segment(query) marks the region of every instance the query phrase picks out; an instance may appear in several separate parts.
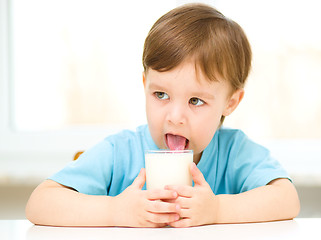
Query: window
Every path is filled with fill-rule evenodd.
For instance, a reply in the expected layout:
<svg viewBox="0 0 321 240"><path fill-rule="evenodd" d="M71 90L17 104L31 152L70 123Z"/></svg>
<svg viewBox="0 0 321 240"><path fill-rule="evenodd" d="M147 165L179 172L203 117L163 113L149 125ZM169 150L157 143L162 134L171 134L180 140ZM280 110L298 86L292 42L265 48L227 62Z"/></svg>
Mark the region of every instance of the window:
<svg viewBox="0 0 321 240"><path fill-rule="evenodd" d="M123 128L132 128L145 122L145 112L142 79L142 66L141 59L144 40L152 24L163 14L176 6L191 1L157 1L53 0L49 1L35 0L0 0L0 128L0 158L13 159L25 157L29 159L37 152L42 152L40 160L50 152L53 160L63 157L66 162L74 151L85 149L107 135ZM321 54L321 34L316 23L321 22L319 12L320 2L311 0L303 1L293 1L218 0L214 1L200 1L210 4L241 25L248 36L253 49L253 68L247 83L245 97L239 107L230 117L226 118L225 125L241 129L251 137L271 147L277 156L289 167L293 166L293 159L301 166L299 162L304 158L312 161L311 166L320 161L321 151Z"/></svg>
<svg viewBox="0 0 321 240"><path fill-rule="evenodd" d="M321 92L321 49L320 45L321 39L321 32L316 30L316 23L321 21L321 17L317 12L321 4L316 1L279 1L275 0L266 2L249 0L237 1L230 0L228 1L218 1L217 5L227 15L236 21L245 29L253 49L253 65L251 74L249 78L244 101L231 119L227 119L233 125L237 125L242 129L246 129L249 134L257 137L274 139L321 138L321 95L317 93Z"/></svg>
<svg viewBox="0 0 321 240"><path fill-rule="evenodd" d="M83 1L67 0L44 1L38 0L13 0L11 5L12 13L12 63L14 71L13 80L13 118L15 127L19 130L28 131L38 131L64 129L74 126L95 125L119 125L138 124L145 121L144 112L144 101L142 79L142 64L141 58L145 36L156 18L176 5L168 2L154 3L150 1L117 1L87 0Z"/></svg>
<svg viewBox="0 0 321 240"><path fill-rule="evenodd" d="M42 1L38 0L14 0L8 1L0 0L1 8L1 61L1 113L2 117L1 128L3 132L1 142L5 151L14 151L18 149L25 151L39 148L48 149L52 142L52 150L62 147L62 149L80 146L70 143L78 140L82 141L90 136L95 136L94 140L100 139L107 134L125 128L133 128L138 125L145 123L144 100L142 77L143 68L141 59L144 40L150 28L160 15L176 6L175 2L169 1L154 2L146 0L141 1L63 0ZM33 139L24 143L24 137ZM58 136L63 137L60 141Z"/></svg>

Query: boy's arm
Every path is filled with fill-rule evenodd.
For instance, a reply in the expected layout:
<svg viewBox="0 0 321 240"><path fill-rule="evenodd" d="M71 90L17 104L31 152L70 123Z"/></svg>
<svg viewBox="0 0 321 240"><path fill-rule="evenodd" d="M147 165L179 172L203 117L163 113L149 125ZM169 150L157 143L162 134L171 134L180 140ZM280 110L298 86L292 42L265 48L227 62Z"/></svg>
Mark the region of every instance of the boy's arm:
<svg viewBox="0 0 321 240"><path fill-rule="evenodd" d="M287 179L275 179L267 185L240 194L232 195L218 195L217 199L219 207L218 209L217 220L218 223L227 223L250 222L258 222L280 220L292 219L297 216L300 210L300 202L295 188L291 182Z"/></svg>
<svg viewBox="0 0 321 240"><path fill-rule="evenodd" d="M143 227L159 227L164 226L169 222L176 221L179 217L177 213L177 204L159 201L153 201L159 199L175 200L177 196L177 192L165 190L157 191L145 191L141 190L145 182L145 172L143 169L138 176L130 186L123 192L116 197L87 195L83 194L59 184L51 180L47 180L38 186L32 194L26 206L26 215L29 220L35 224L43 225L64 226L120 226Z"/></svg>
<svg viewBox="0 0 321 240"><path fill-rule="evenodd" d="M112 200L111 197L97 196L91 196L79 193L74 190L59 184L51 180L46 180L36 188L30 197L26 207L26 216L32 223L42 225L65 226L90 226L88 225L99 226L108 225L112 224L112 219L107 217L112 209L110 204Z"/></svg>
<svg viewBox="0 0 321 240"><path fill-rule="evenodd" d="M264 186L239 194L230 194L214 195L210 187L197 167L193 164L191 167L191 172L195 185L194 187L190 187L168 186L166 189L176 190L179 196L175 202L180 204L181 210L180 215L182 219L169 224L174 227L182 227L208 224L219 223L230 223L257 222L278 220L291 219L297 216L299 212L300 205L297 193L292 183L287 179L277 179Z"/></svg>

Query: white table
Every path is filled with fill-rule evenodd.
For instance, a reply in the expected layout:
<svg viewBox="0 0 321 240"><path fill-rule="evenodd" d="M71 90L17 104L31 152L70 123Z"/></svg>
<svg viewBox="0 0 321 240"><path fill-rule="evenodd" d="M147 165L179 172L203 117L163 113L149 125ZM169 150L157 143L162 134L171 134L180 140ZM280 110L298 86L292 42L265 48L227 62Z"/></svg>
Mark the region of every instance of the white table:
<svg viewBox="0 0 321 240"><path fill-rule="evenodd" d="M119 239L133 240L152 239L168 240L177 239L187 240L226 239L248 239L274 239L308 239L321 239L321 218L298 218L294 220L263 223L213 225L180 229L170 228L146 229L148 228L116 228L112 227L104 228L91 228L69 227L56 227L36 226L25 220L0 220L0 240L61 240L65 239L72 240L94 239L96 240L105 239L110 239L114 240Z"/></svg>

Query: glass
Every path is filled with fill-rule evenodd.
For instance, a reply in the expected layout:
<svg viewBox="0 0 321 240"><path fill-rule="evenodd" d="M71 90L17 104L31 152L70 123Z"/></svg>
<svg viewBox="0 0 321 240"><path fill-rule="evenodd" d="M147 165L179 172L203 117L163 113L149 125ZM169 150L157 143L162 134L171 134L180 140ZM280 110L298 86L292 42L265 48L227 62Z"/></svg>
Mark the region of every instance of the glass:
<svg viewBox="0 0 321 240"><path fill-rule="evenodd" d="M146 183L147 190L154 189L163 189L167 185L185 185L192 186L192 179L189 168L191 163L193 162L193 150L149 150L145 152Z"/></svg>

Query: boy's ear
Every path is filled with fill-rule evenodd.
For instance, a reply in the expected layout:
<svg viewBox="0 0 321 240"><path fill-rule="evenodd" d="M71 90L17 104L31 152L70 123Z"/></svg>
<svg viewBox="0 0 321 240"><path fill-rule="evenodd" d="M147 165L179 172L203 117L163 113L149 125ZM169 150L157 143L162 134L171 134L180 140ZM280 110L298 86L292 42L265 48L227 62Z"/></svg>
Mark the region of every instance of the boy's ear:
<svg viewBox="0 0 321 240"><path fill-rule="evenodd" d="M231 114L237 107L243 98L244 96L244 90L243 88L235 91L229 99L227 103L226 107L223 113L223 116L227 116Z"/></svg>
<svg viewBox="0 0 321 240"><path fill-rule="evenodd" d="M145 72L144 70L142 74L144 89L146 86L146 79Z"/></svg>

